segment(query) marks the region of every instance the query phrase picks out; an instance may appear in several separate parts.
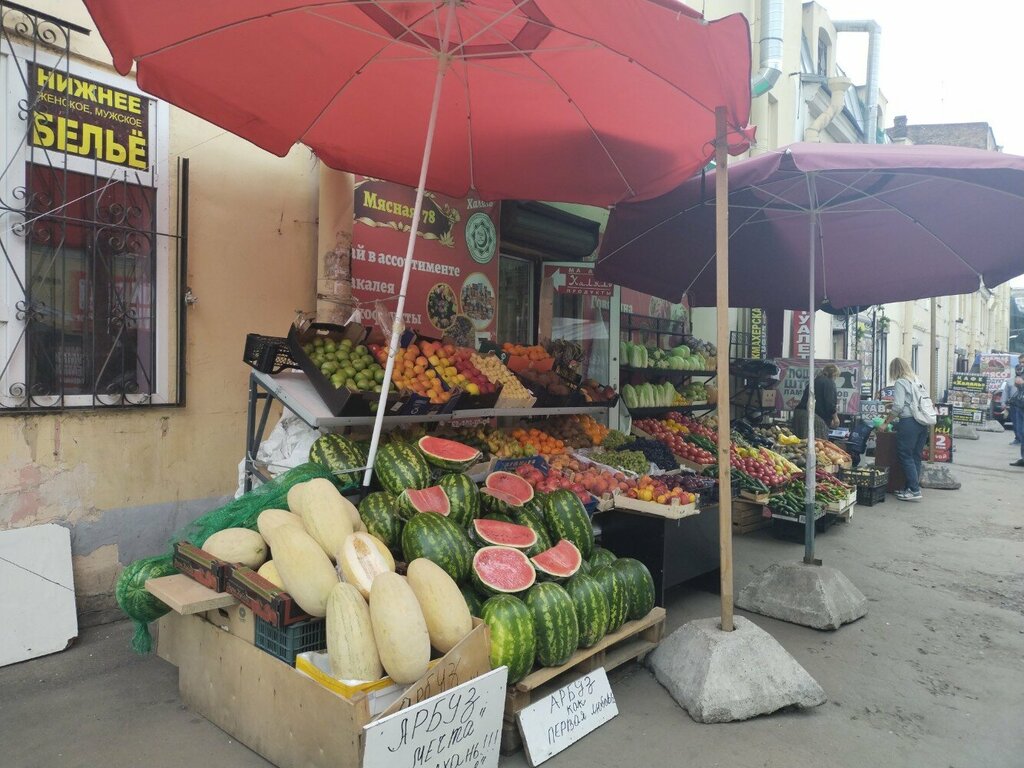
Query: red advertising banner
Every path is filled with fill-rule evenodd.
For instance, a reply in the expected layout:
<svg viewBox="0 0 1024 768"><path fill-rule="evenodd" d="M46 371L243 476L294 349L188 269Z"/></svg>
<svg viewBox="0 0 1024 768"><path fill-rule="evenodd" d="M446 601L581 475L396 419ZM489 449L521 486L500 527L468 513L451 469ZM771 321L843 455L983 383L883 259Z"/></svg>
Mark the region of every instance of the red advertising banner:
<svg viewBox="0 0 1024 768"><path fill-rule="evenodd" d="M646 316L667 320L680 321L684 319L687 311L685 303L672 303L666 300L656 297L625 287L620 287L620 304L622 313Z"/></svg>
<svg viewBox="0 0 1024 768"><path fill-rule="evenodd" d="M810 324L811 316L809 312L803 311L793 311L792 316L791 345L791 357L806 358L810 355L812 341Z"/></svg>
<svg viewBox="0 0 1024 768"><path fill-rule="evenodd" d="M551 281L553 289L557 293L567 295L595 296L603 298L610 298L613 292L614 284L599 280L594 277L593 268L589 266L572 267L544 265L543 278Z"/></svg>
<svg viewBox="0 0 1024 768"><path fill-rule="evenodd" d="M471 338L493 338L496 322L498 278L498 204L470 199L458 200L428 192L423 206L404 313L405 326L432 338L447 334L476 346ZM380 180L357 176L355 188L352 263L353 295L362 305L394 312L401 281L402 269L414 209L415 189Z"/></svg>

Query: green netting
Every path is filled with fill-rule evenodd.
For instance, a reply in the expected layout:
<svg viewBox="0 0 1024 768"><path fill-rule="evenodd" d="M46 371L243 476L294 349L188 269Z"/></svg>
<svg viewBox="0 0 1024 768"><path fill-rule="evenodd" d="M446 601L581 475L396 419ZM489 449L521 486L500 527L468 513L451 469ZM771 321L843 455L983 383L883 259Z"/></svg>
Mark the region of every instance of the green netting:
<svg viewBox="0 0 1024 768"><path fill-rule="evenodd" d="M287 493L294 485L316 478L326 478L339 485L338 479L327 469L317 464L305 463L294 468L236 499L199 517L176 533L170 542L187 541L200 548L212 534L227 528L239 527L255 529L258 516L264 510L274 508L287 509ZM153 644L147 625L171 610L145 590L146 580L176 573L171 563L173 549L169 549L169 553L134 561L124 569L118 579L115 595L119 606L136 623L131 645L137 653L149 653Z"/></svg>

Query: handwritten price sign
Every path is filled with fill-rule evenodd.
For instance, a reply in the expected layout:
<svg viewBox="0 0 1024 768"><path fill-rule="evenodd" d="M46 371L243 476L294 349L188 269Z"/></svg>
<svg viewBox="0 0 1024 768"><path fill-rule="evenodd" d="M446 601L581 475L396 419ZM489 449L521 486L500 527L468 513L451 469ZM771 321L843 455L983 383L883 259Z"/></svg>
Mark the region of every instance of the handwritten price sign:
<svg viewBox="0 0 1024 768"><path fill-rule="evenodd" d="M381 718L365 727L364 768L497 768L508 668L501 667L495 670L389 716Z"/></svg>

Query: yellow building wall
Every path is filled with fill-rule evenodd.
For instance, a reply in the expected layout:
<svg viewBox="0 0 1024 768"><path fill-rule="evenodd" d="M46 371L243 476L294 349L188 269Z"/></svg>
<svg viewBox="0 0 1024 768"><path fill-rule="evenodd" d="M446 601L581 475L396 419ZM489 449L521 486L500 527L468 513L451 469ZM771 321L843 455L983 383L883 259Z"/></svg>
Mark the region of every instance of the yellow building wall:
<svg viewBox="0 0 1024 768"><path fill-rule="evenodd" d="M117 573L127 561L162 550L172 531L236 489L238 464L243 454L248 368L240 361L247 331L283 335L296 310L314 307L316 253L317 167L308 149L299 147L280 159L174 107L170 112L170 168L175 169L178 155L190 158L188 285L200 301L187 310L186 399L185 407L154 407L127 412L113 410L71 411L50 415L0 416L0 529L54 522L71 527L79 610L84 624L114 618L112 595ZM89 28L94 26L79 0L36 1L33 8ZM96 32L76 39L76 53L84 63L109 68L110 58ZM175 303L173 279L159 299ZM177 178L170 179L172 208L177 194Z"/></svg>

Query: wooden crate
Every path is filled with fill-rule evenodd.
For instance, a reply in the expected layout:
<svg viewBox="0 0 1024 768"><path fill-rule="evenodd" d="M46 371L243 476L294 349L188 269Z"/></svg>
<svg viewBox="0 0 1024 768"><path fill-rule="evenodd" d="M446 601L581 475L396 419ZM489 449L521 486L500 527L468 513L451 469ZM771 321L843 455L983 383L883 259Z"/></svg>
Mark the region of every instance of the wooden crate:
<svg viewBox="0 0 1024 768"><path fill-rule="evenodd" d="M763 516L763 505L742 499L734 499L732 505L732 529L734 534L740 535L764 528L770 525L770 521Z"/></svg>
<svg viewBox="0 0 1024 768"><path fill-rule="evenodd" d="M696 502L684 505L677 502L670 504L663 504L630 498L624 494L619 494L614 497L614 508L619 510L676 520L700 513Z"/></svg>
<svg viewBox="0 0 1024 768"><path fill-rule="evenodd" d="M578 650L565 664L558 667L541 667L519 682L509 687L506 697L501 743L501 753L507 755L522 749L522 743L515 716L529 705L590 671L603 667L608 671L633 661L640 662L657 647L664 635L666 613L664 608L656 607L643 619L627 622L617 631L609 634L591 648Z"/></svg>

